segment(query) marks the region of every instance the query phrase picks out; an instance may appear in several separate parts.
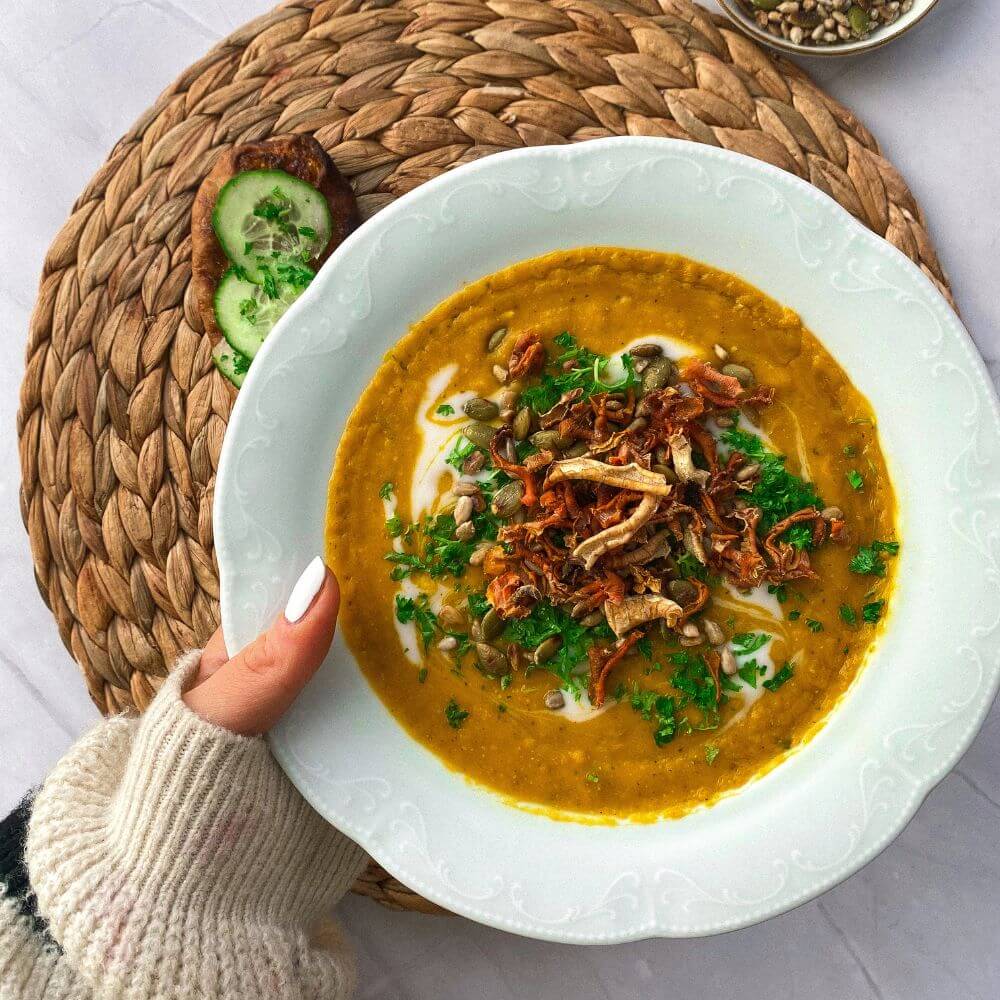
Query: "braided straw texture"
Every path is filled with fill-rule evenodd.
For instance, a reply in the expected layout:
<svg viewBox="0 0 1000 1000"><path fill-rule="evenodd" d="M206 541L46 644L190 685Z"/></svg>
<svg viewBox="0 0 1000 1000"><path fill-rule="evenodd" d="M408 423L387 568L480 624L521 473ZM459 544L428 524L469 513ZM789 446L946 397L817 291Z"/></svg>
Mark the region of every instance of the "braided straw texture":
<svg viewBox="0 0 1000 1000"><path fill-rule="evenodd" d="M500 150L622 134L666 136L719 145L769 162L812 182L907 255L950 297L921 212L903 179L853 113L822 92L795 66L764 51L723 20L688 0L298 0L280 6L231 35L184 73L128 131L87 186L48 251L30 329L18 424L22 478L21 503L38 585L99 709L107 714L148 704L177 654L203 643L219 623L219 585L213 549L212 506L216 467L235 391L216 373L188 289L191 266L189 219L194 193L220 153L232 145L295 131L313 134L356 188L363 218L443 171ZM397 908L433 908L373 865L355 888Z"/></svg>

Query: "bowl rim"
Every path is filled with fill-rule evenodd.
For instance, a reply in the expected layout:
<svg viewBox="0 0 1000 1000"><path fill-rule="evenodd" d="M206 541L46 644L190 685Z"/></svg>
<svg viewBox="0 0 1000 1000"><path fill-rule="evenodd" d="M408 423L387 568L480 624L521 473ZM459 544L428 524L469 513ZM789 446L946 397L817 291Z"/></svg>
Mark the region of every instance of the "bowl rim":
<svg viewBox="0 0 1000 1000"><path fill-rule="evenodd" d="M846 57L880 49L903 35L920 23L936 6L939 0L927 0L926 7L915 12L909 12L891 25L884 33L876 33L867 39L829 46L809 46L794 43L782 37L776 37L761 29L741 7L738 0L717 0L718 4L734 25L761 43L784 52L808 57L825 58Z"/></svg>
<svg viewBox="0 0 1000 1000"><path fill-rule="evenodd" d="M616 137L568 146L528 148L501 153L466 165L418 187L383 210L344 242L324 269L328 280L318 283L291 308L262 349L236 402L220 460L214 518L222 591L223 622L227 640L252 635L245 620L241 623L231 596L239 570L239 542L223 512L235 494L231 483L238 461L236 440L246 411L259 402L269 361L313 300L319 301L319 284L334 285L335 262L346 258L357 247L441 192L463 181L504 169L509 164L529 164L535 159L566 165L598 155L602 151L622 152L627 156L649 151L695 161L722 162L793 193L792 201L805 197L847 234L849 244L858 241L905 272L918 289L940 328L950 330L952 342L964 350L963 359L985 400L994 428L1000 427L1000 406L981 357L963 326L928 277L902 253L865 228L832 199L800 179L770 165L729 151L673 139L641 137ZM580 943L610 943L656 936L699 936L747 926L798 906L855 873L899 834L929 792L954 765L978 732L1000 685L1000 668L991 662L989 682L976 693L977 706L968 726L946 756L917 776L907 773L911 783L887 834L853 854L833 875L827 874L805 890L713 922L668 927L660 920L580 934L529 920L513 920L458 897L439 881L429 880L399 864L386 843L323 801L324 791L310 762L303 759L290 736L295 720L273 733L271 743L278 761L314 807L357 839L384 867L423 895L454 911L499 928L542 939ZM785 772L787 764L771 773ZM988 669L980 663L980 675Z"/></svg>

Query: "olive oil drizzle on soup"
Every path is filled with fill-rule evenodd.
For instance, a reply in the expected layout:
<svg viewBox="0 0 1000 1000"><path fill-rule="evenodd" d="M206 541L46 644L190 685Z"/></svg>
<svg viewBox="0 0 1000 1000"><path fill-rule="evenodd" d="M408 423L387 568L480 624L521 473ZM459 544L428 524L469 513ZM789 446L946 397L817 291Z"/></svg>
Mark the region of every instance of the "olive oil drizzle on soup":
<svg viewBox="0 0 1000 1000"><path fill-rule="evenodd" d="M615 248L584 248L527 260L467 286L418 322L388 354L352 414L338 450L327 510L327 557L341 579L343 633L367 680L403 727L451 768L517 802L561 817L634 818L680 815L744 784L812 735L857 675L890 610L897 539L894 496L870 407L829 353L793 313L734 276L678 256ZM674 436L660 444L654 431L669 426ZM782 521L801 505L806 514Z"/></svg>

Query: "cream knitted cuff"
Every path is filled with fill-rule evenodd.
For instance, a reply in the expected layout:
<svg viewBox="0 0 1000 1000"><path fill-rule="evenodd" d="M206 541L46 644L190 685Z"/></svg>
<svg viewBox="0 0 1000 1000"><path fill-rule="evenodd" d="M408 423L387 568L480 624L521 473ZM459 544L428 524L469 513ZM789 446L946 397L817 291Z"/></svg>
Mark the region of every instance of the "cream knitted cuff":
<svg viewBox="0 0 1000 1000"><path fill-rule="evenodd" d="M142 719L108 721L83 739L55 769L35 801L26 854L39 908L73 966L103 995L137 997L269 997L342 996L347 985L340 964L308 946L308 931L351 884L365 860L362 850L322 821L277 767L263 739L232 735L192 714L179 697L198 666L200 654L190 654L179 663Z"/></svg>

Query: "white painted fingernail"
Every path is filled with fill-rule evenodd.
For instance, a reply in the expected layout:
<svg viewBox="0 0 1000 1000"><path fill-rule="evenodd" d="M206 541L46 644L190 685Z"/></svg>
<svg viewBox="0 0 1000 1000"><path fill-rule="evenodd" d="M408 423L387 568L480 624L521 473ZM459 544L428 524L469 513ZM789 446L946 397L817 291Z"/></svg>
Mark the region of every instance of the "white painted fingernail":
<svg viewBox="0 0 1000 1000"><path fill-rule="evenodd" d="M321 589L326 577L326 567L321 557L317 556L308 565L293 587L285 609L284 615L287 621L292 624L296 623L306 614L313 600Z"/></svg>

